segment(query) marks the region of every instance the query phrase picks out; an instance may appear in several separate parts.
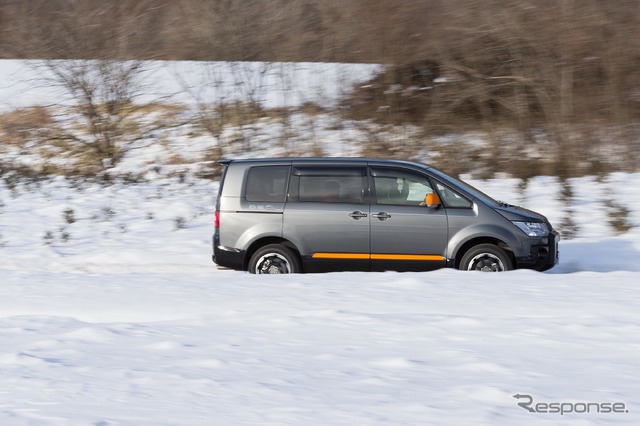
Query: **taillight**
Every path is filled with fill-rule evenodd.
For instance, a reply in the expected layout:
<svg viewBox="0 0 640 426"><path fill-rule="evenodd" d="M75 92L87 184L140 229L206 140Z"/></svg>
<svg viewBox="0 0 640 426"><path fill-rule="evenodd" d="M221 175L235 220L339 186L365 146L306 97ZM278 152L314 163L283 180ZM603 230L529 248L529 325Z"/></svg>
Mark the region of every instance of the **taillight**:
<svg viewBox="0 0 640 426"><path fill-rule="evenodd" d="M219 228L220 224L220 213L217 209L215 212L215 228Z"/></svg>

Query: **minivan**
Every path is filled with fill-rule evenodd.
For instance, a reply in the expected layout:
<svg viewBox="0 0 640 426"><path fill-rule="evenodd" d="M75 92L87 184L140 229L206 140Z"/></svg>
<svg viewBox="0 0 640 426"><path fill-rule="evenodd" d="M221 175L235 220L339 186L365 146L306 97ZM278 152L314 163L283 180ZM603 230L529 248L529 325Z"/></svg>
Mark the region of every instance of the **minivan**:
<svg viewBox="0 0 640 426"><path fill-rule="evenodd" d="M265 274L341 271L423 271L446 267L472 271L496 272L524 268L542 271L552 268L558 261L558 234L544 216L536 212L497 201L470 185L431 166L406 161L360 158L275 158L219 161L224 167L217 196L213 240L213 261L220 267Z"/></svg>

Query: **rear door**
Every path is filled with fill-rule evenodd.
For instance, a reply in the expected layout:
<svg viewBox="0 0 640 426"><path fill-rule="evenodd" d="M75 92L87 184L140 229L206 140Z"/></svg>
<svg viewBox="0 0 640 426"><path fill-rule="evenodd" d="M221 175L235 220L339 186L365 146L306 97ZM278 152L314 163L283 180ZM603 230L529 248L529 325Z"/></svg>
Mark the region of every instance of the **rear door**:
<svg viewBox="0 0 640 426"><path fill-rule="evenodd" d="M396 167L372 166L370 170L371 200L370 212L371 234L371 270L395 270L416 271L436 269L446 265L446 249L448 237L448 225L446 209L442 206L436 209L429 209L424 204L426 193L435 193L432 181L427 175L411 170Z"/></svg>
<svg viewBox="0 0 640 426"><path fill-rule="evenodd" d="M322 165L294 164L289 189L289 196L284 211L283 235L299 248L305 272L341 270L368 270L370 237L369 230L369 207L365 190L367 179L365 165Z"/></svg>

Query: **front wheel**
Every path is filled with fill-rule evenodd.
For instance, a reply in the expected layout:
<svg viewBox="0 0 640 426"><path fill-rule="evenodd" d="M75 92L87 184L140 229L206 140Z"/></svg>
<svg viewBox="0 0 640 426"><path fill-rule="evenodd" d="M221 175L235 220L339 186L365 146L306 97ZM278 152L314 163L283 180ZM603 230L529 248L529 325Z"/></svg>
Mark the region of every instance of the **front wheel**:
<svg viewBox="0 0 640 426"><path fill-rule="evenodd" d="M501 248L492 244L479 244L466 252L462 258L459 268L461 270L489 272L499 272L508 271L513 269L513 264L508 254Z"/></svg>
<svg viewBox="0 0 640 426"><path fill-rule="evenodd" d="M291 249L279 244L272 244L263 247L256 251L251 257L249 264L249 272L256 274L282 274L301 273L300 263L297 256Z"/></svg>

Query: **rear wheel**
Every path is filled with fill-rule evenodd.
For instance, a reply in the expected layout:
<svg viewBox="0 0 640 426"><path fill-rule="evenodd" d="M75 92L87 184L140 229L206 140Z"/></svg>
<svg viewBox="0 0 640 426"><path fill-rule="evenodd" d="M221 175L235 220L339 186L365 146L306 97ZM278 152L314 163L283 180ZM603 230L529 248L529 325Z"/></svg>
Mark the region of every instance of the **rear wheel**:
<svg viewBox="0 0 640 426"><path fill-rule="evenodd" d="M492 244L480 244L468 250L464 255L459 266L461 270L489 272L499 272L508 271L513 269L513 264L511 259L507 253L501 248Z"/></svg>
<svg viewBox="0 0 640 426"><path fill-rule="evenodd" d="M249 264L249 272L256 274L283 274L300 273L301 269L299 260L297 256L291 249L279 244L271 244L258 249L251 257Z"/></svg>

